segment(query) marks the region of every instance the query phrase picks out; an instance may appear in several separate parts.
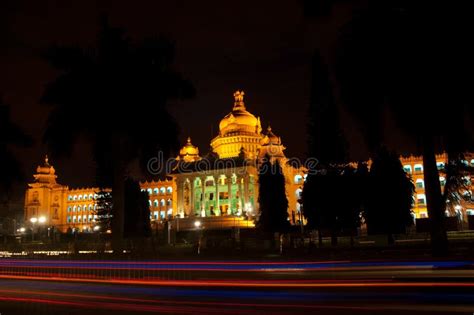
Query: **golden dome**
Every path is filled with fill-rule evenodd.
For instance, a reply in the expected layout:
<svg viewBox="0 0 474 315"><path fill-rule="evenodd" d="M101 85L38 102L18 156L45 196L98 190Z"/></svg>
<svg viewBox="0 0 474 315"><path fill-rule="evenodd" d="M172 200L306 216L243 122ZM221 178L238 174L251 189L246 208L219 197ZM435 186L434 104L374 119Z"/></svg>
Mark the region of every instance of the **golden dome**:
<svg viewBox="0 0 474 315"><path fill-rule="evenodd" d="M261 131L261 126L259 118L257 118L252 114L246 110L243 99L245 93L242 91L236 91L234 94L234 106L231 112L228 114L220 121L219 128L221 134L225 134L229 132L243 131L247 132L260 133Z"/></svg>
<svg viewBox="0 0 474 315"><path fill-rule="evenodd" d="M180 158L187 162L194 161L200 159L199 154L199 150L197 146L195 146L191 143L191 139L189 136L187 139L187 143L182 147L179 153Z"/></svg>

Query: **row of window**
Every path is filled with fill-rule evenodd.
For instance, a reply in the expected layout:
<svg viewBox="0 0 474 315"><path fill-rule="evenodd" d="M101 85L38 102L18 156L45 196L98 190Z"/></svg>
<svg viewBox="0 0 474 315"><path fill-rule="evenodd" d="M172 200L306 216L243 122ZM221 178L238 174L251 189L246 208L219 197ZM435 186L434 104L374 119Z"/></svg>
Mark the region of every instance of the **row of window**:
<svg viewBox="0 0 474 315"><path fill-rule="evenodd" d="M414 167L414 172L423 172L423 165L421 164L415 164ZM411 165L404 165L403 167L406 173L412 173L412 169ZM438 170L441 170L445 168L445 163L443 162L437 162L437 166ZM469 162L465 160L462 162L466 165L469 165ZM474 166L474 160L473 158L470 162L471 165Z"/></svg>
<svg viewBox="0 0 474 315"><path fill-rule="evenodd" d="M97 219L97 215L83 215L82 217L80 216L67 216L67 223L80 223L95 222Z"/></svg>
<svg viewBox="0 0 474 315"><path fill-rule="evenodd" d="M153 214L150 214L150 220L152 220L165 219L166 215L166 211L154 211ZM171 217L172 215L172 209L169 209L167 212L168 217Z"/></svg>
<svg viewBox="0 0 474 315"><path fill-rule="evenodd" d="M82 206L78 205L80 206L68 206L67 211L68 213L73 212L81 212L82 210L85 211L90 210L88 211L96 210L97 206L98 205L92 205L86 206L88 205Z"/></svg>
<svg viewBox="0 0 474 315"><path fill-rule="evenodd" d="M163 187L159 188L153 188L155 189L150 188L146 189L142 189L143 193L145 191L147 191L149 195L156 195L160 194L164 195L165 193L170 194L171 194L173 190L171 186L166 187L168 188Z"/></svg>
<svg viewBox="0 0 474 315"><path fill-rule="evenodd" d="M98 196L97 194L83 194L79 195L69 195L68 197L68 201L73 201L90 200L95 200L99 197Z"/></svg>
<svg viewBox="0 0 474 315"><path fill-rule="evenodd" d="M164 207L166 203L167 206L172 206L172 201L173 200L169 199L165 202L164 198L159 201L156 199L152 202L150 199L149 202L150 207L157 207L159 206Z"/></svg>

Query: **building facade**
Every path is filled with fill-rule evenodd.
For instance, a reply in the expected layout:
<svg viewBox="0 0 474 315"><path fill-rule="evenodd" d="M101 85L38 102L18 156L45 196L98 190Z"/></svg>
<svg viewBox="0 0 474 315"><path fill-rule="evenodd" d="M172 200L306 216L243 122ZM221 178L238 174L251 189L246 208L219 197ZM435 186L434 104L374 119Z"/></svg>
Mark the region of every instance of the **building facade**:
<svg viewBox="0 0 474 315"><path fill-rule="evenodd" d="M288 202L288 211L289 219L292 224L304 224L302 210L299 202L306 174L306 168L293 164L284 154L285 146L269 125L264 132L260 119L249 112L244 104L244 92L237 90L234 94L234 103L231 110L219 123L219 132L210 142L212 150L208 155L201 156L199 150L189 137L179 153L173 169L166 180L140 182L141 190L149 193L150 217L152 222L160 222L166 219L176 218L205 219L209 228L215 222L224 226L226 221L242 221L245 226L253 226L253 222L259 211L258 198L258 172L259 164L266 156L273 162L278 160L285 177L285 185ZM95 187L74 189L58 183L54 168L46 158L44 164L38 167L33 183L29 184L25 197L25 219L57 227L60 231L76 230L85 232L95 230L97 217L97 193L100 189ZM404 169L412 177L416 190L413 210L416 218L428 218L424 181L422 157L410 156L400 158ZM467 201L456 208L462 218L474 213L474 206ZM443 170L447 162L447 154L441 154L436 157L439 170ZM474 156L466 154L467 162L474 166ZM440 171L440 183L443 188L447 180Z"/></svg>
<svg viewBox="0 0 474 315"><path fill-rule="evenodd" d="M34 225L44 225L50 227L54 227L62 232L73 231L86 232L90 232L97 228L97 193L101 190L97 187L77 188L74 189L58 183L55 169L49 162L48 158L46 157L43 165L37 167L37 171L34 177L34 182L29 184L25 196L25 202L24 211L25 221ZM152 221L164 219L167 216L172 215L173 203L175 192L175 186L173 180L169 180L145 182L140 183L141 189L147 191L149 195L150 211L150 217Z"/></svg>

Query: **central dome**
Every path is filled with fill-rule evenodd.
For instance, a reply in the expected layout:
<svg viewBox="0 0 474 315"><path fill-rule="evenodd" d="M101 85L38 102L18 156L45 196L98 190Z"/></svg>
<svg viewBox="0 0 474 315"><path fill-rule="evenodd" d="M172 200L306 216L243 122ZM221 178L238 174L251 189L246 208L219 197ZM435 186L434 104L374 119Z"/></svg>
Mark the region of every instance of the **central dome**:
<svg viewBox="0 0 474 315"><path fill-rule="evenodd" d="M223 135L232 132L244 132L257 133L257 134L261 132L261 127L259 118L257 118L252 114L246 110L243 100L244 95L244 91L236 91L234 94L234 106L231 112L228 114L220 121L219 126L220 134Z"/></svg>

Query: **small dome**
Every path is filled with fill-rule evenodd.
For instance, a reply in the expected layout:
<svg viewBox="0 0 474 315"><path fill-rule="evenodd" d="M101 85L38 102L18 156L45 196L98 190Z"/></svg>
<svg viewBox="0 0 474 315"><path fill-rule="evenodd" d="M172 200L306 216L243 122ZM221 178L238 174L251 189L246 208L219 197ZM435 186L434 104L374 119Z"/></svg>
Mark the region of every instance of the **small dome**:
<svg viewBox="0 0 474 315"><path fill-rule="evenodd" d="M37 173L40 174L46 174L53 175L55 174L55 170L54 167L49 164L49 160L47 155L46 155L44 164L37 167Z"/></svg>
<svg viewBox="0 0 474 315"><path fill-rule="evenodd" d="M179 153L180 158L187 162L194 161L199 159L199 151L198 147L193 145L189 136L187 140L186 144L182 147Z"/></svg>
<svg viewBox="0 0 474 315"><path fill-rule="evenodd" d="M236 91L234 94L234 106L231 112L224 117L220 122L219 127L220 133L223 134L233 131L241 131L254 132L259 133L261 130L260 121L252 114L246 110L243 99L245 93L242 91Z"/></svg>
<svg viewBox="0 0 474 315"><path fill-rule="evenodd" d="M275 135L272 131L271 127L269 126L268 126L266 135L265 136L262 141L262 145L268 145L266 144L277 145L281 145L281 138Z"/></svg>

